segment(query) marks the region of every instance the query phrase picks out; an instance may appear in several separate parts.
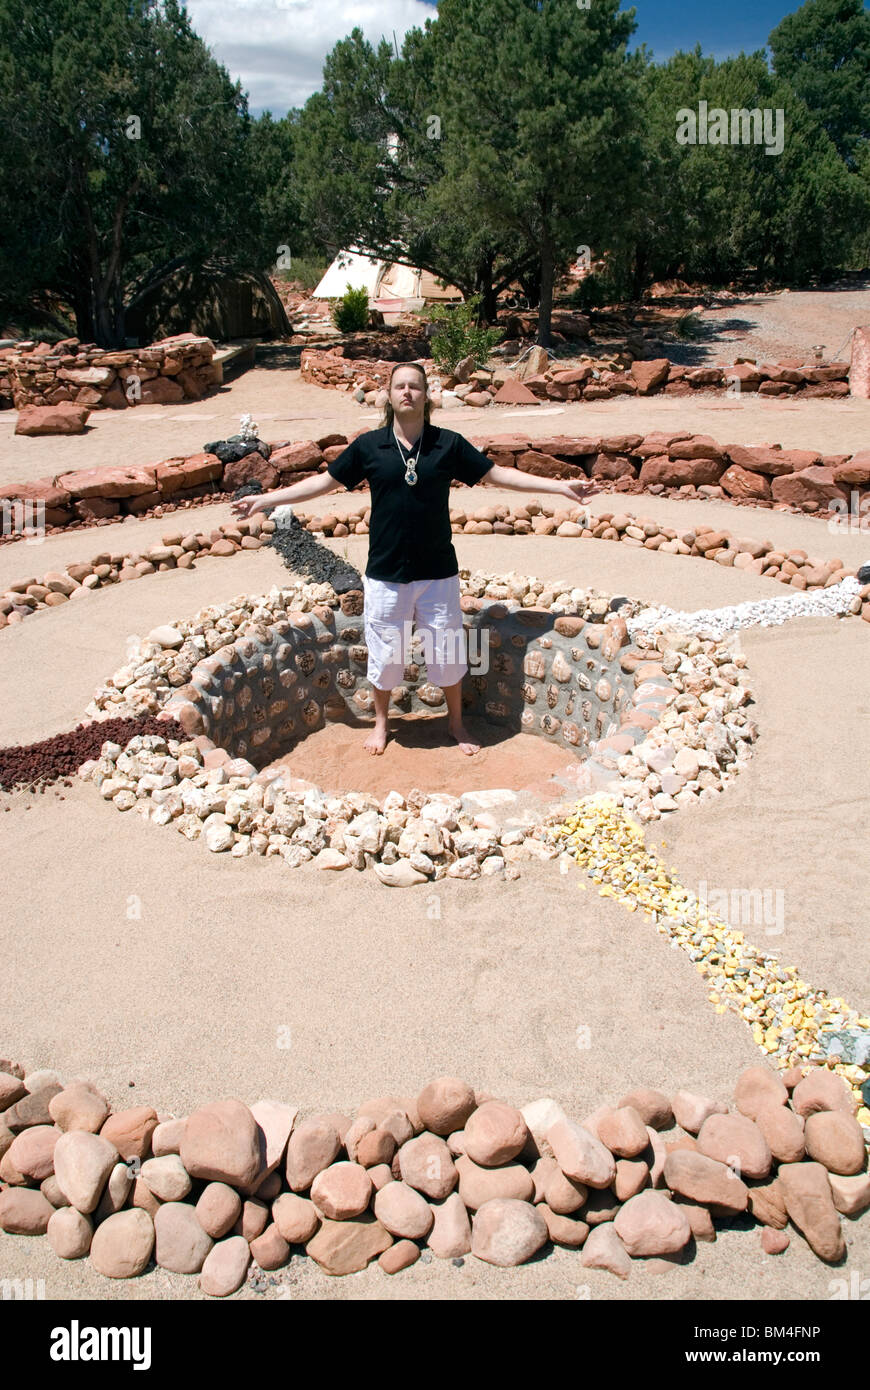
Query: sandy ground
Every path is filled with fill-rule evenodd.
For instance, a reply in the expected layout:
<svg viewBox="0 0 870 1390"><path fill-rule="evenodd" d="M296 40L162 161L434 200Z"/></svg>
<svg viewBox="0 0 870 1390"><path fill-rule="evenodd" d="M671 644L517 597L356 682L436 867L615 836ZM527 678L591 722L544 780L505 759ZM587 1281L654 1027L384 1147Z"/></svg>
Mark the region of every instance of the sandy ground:
<svg viewBox="0 0 870 1390"><path fill-rule="evenodd" d="M435 1074L456 1073L516 1104L549 1093L577 1117L637 1084L729 1094L739 1070L760 1057L741 1021L713 1013L692 964L635 914L579 888L580 872L560 876L555 864L525 864L517 883L447 882L399 892L349 871L327 881L271 860L234 861L106 806L88 784L55 794L2 796L7 902L0 939L6 964L1 1010L4 1044L28 1066L55 1066L65 1078L89 1076L117 1106L146 1102L178 1115L218 1095L275 1096L312 1110L348 1109L376 1093L414 1091ZM804 977L867 1010L866 862L856 851L866 808L864 717L870 668L870 628L857 621L811 619L784 629L744 633L762 734L752 766L717 803L682 813L648 833L689 886L783 890L785 931L768 937L766 923L746 924L747 936L799 966ZM96 685L122 662L124 637L213 602L280 582L276 556L262 551L114 587L83 604L54 610L0 634L8 658L0 673L6 742L32 739L75 724ZM559 1250L511 1274L468 1260L462 1270L433 1261L390 1283L376 1267L343 1282L294 1264L290 1296L301 1298L576 1298L578 1285L594 1298L826 1299L834 1276L796 1237L784 1258L762 1257L757 1233L727 1231L678 1271L637 1270L625 1286ZM460 563L560 577L679 606L730 602L780 591L765 581L709 564L588 542L581 551L549 538L460 537ZM195 1281L157 1271L124 1286L108 1285L84 1264L61 1265L43 1242L0 1238L3 1277L46 1277L49 1298L197 1298ZM820 522L783 515L739 513L751 530L827 537ZM870 1264L870 1221L845 1223L850 1269ZM81 540L71 536L45 542L59 563ZM647 498L673 517L694 505ZM365 538L350 538L349 551L358 564L365 559ZM576 1047L580 1026L590 1029L591 1048Z"/></svg>
<svg viewBox="0 0 870 1390"><path fill-rule="evenodd" d="M357 726L333 723L299 741L290 752L270 765L284 774L313 782L327 793L350 791L363 787L382 799L395 789L405 796L425 778L426 790L452 792L458 785L465 791L494 788L509 789L553 800L565 794L562 785L552 779L581 762L565 749L530 735L510 732L481 717L464 716L465 729L481 745L478 754L464 754L447 731L446 714L406 715L390 713L390 737L382 755L370 754L363 746L371 725L371 719Z"/></svg>
<svg viewBox="0 0 870 1390"><path fill-rule="evenodd" d="M232 860L110 807L77 780L70 789L0 795L6 909L0 922L0 1048L24 1063L94 1080L116 1108L146 1102L176 1115L217 1096L274 1097L314 1110L347 1109L376 1094L416 1092L431 1076L452 1072L517 1104L551 1094L577 1118L638 1084L730 1096L737 1073L761 1057L739 1018L714 1014L693 966L644 920L582 888L583 875L532 862L513 883L447 881L404 891L387 889L372 876L289 869L277 860ZM860 837L867 820L866 731L870 628L858 620L808 619L779 629L743 631L761 734L751 766L717 801L654 825L646 834L689 888L766 890L769 917L733 924L816 985L870 1010L866 912L870 876ZM267 1298L358 1299L826 1300L836 1277L870 1268L870 1219L844 1223L849 1258L836 1271L816 1260L798 1235L781 1258L762 1255L757 1231L728 1230L665 1273L637 1265L625 1284L557 1248L515 1271L432 1260L390 1281L376 1266L346 1279L329 1279L307 1260L294 1260ZM96 686L124 662L125 638L245 593L265 592L288 576L275 553L268 548L109 588L0 632L3 743L29 742L76 725ZM376 414L288 374L256 369L211 399L185 406L96 413L85 437L43 440L12 437L15 412L0 413L1 482L108 464L154 462L231 433L250 410L267 438L303 439L376 425ZM473 437L520 430L533 436L684 428L721 440L857 451L870 437L870 402L729 400L701 397L436 414L435 421ZM525 574L690 609L782 595L779 585L702 561L556 538L459 536L455 540L460 566ZM834 533L821 520L699 501L598 496L592 511L624 509L682 527L701 521L856 566L870 558L866 532ZM0 587L97 554L139 551L171 531L209 528L232 518L226 503L0 547ZM45 1278L47 1298L119 1300L199 1298L195 1280L157 1270L129 1283L102 1280L87 1264L58 1262L45 1241L2 1235L0 1276ZM452 777L445 748L409 746L401 754L419 785ZM521 493L457 488L455 506L522 500ZM362 497L336 492L299 510L323 513L356 509ZM364 569L367 537L327 543ZM855 322L870 320L866 296L845 309ZM578 1050L578 1029L588 1029L591 1046Z"/></svg>

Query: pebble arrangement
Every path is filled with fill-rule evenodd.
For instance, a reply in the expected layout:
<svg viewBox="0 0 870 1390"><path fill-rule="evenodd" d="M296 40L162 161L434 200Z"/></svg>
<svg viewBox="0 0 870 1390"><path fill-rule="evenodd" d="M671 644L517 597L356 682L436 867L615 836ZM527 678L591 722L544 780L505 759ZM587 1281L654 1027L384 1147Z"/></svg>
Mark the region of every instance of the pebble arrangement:
<svg viewBox="0 0 870 1390"><path fill-rule="evenodd" d="M296 1106L266 1098L249 1106L234 1097L204 1104L185 1117L163 1116L147 1104L112 1113L104 1096L88 1081L61 1082L53 1071L29 1072L7 1059L0 1063L0 1229L12 1235L45 1235L60 1260L84 1259L105 1279L132 1279L154 1268L197 1277L201 1292L223 1298L241 1289L253 1264L252 1289L265 1288L260 1271L277 1271L302 1251L327 1274L338 1276L363 1270L374 1259L391 1276L422 1259L474 1259L500 1267L519 1267L550 1244L579 1252L578 1267L607 1270L623 1280L642 1267L665 1268L692 1256L696 1242L716 1240L716 1227L751 1215L765 1255L783 1253L796 1229L820 1260L835 1263L847 1253L842 1217L857 1218L870 1204L870 1184L864 1140L847 1086L827 1068L793 1068L779 1076L766 1066L749 1067L737 1078L732 1103L682 1090L669 1094L641 1086L575 1123L552 1097L516 1108L454 1077L438 1077L413 1097L388 1096L366 1101L351 1115L323 1114L300 1120Z"/></svg>
<svg viewBox="0 0 870 1390"><path fill-rule="evenodd" d="M467 534L552 535L562 539L614 541L632 547L703 559L775 580L811 597L857 576L837 558L828 561L808 556L804 549L775 550L771 542L746 539L701 523L686 532L663 526L659 521L626 513L606 512L588 520L583 508L562 510L530 500L522 506L495 505L475 509L471 514L455 509L450 512L453 531ZM200 558L225 558L269 544L286 549L290 533L273 519L255 516L203 532L170 531L142 553L99 552L88 562L72 563L63 570L49 570L41 576L26 576L0 593L0 630L66 602L86 600L90 594L116 583L135 580L158 571L193 568ZM309 517L304 524L315 537L341 538L349 534L368 535L368 506L339 520L335 517ZM870 583L859 581L844 611L870 622ZM336 578L347 567L336 563ZM851 587L837 591L846 596Z"/></svg>
<svg viewBox="0 0 870 1390"><path fill-rule="evenodd" d="M844 1047L826 1045L828 1035L854 1029L870 1040L870 1018L862 1017L842 1000L812 987L800 978L796 967L782 966L776 957L748 943L742 931L734 930L707 909L644 842L643 831L610 799L589 800L563 822L544 830L544 839L571 857L597 886L600 896L611 897L632 912L640 909L651 915L660 933L687 952L710 988L709 998L718 1012L734 1011L750 1026L755 1043L782 1068L826 1060L852 1090L869 1141L870 1134L870 1060L851 1066L843 1057Z"/></svg>
<svg viewBox="0 0 870 1390"><path fill-rule="evenodd" d="M856 598L860 600L861 585L856 577L848 577L827 589L761 601L747 601L714 609L704 609L691 612L674 610L664 605L645 609L629 621L628 629L632 638L639 632L652 632L662 625L681 631L708 635L719 639L727 633L752 626L769 627L779 625L798 617L810 617L844 615L850 612Z"/></svg>

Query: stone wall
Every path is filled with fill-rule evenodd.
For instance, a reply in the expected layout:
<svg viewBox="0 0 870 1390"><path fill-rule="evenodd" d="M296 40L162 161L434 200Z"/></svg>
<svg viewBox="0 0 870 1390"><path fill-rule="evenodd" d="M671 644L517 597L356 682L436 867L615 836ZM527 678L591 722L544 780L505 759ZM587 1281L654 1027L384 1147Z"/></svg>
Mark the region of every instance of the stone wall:
<svg viewBox="0 0 870 1390"><path fill-rule="evenodd" d="M510 604L480 601L480 610L469 614L464 628L482 633L477 651L485 651L483 632L488 637L488 671L476 674L473 659L463 687L463 711L522 732L553 739L580 754L619 732L621 753L646 737L650 710L663 706L671 685L658 663L630 647L625 622L612 614L609 622L586 624L584 620ZM244 636L196 664L186 685L172 695L166 709L190 735L204 735L232 756L263 766L283 755L296 741L330 721L371 715L374 701L366 677L368 654L364 641L361 592L343 595L337 610L322 606L265 629L262 637ZM443 691L428 682L424 660L405 667L403 683L392 690L391 705L408 714L444 709ZM635 709L636 690L642 687L643 711Z"/></svg>
<svg viewBox="0 0 870 1390"><path fill-rule="evenodd" d="M528 359L514 368L479 369L468 373L439 373L430 357L417 358L429 377L439 378L441 387L431 390L434 405L485 407L509 384L520 383L532 399L565 401L610 399L619 395L689 396L697 392L715 390L734 395L754 392L762 396L849 397L849 363L808 364L796 359L770 365L741 361L733 365L688 367L672 363L667 358L627 363L623 354L608 355L603 347L595 357L567 370L556 361L550 363L544 350L535 348ZM365 404L374 404L377 392L386 386L395 361L356 357L351 364L341 349L320 350L311 348L301 354L302 379L323 386L363 393Z"/></svg>
<svg viewBox="0 0 870 1390"><path fill-rule="evenodd" d="M120 409L139 404L161 404L201 398L223 379L220 365L213 362L215 346L212 340L187 333L170 337L141 348L109 351L73 338L54 344L25 342L0 352L0 408L24 409L29 406L53 406L65 401L95 409Z"/></svg>

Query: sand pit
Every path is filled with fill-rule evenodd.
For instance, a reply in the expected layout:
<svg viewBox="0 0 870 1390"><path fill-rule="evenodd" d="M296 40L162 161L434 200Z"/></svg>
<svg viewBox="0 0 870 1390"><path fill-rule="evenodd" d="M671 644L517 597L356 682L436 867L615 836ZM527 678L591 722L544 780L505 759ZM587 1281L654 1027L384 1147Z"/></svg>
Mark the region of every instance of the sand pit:
<svg viewBox="0 0 870 1390"><path fill-rule="evenodd" d="M445 716L406 715L390 717L390 737L383 755L371 755L363 746L370 731L368 727L352 728L342 724L330 725L304 738L287 754L269 765L267 771L309 780L328 794L365 789L381 799L394 789L405 796L415 787L456 795L484 789L501 788L552 798L565 794L562 785L554 779L578 761L567 762L565 750L533 736L497 728L483 718L467 717L464 723L481 748L475 755L464 755L447 731Z"/></svg>

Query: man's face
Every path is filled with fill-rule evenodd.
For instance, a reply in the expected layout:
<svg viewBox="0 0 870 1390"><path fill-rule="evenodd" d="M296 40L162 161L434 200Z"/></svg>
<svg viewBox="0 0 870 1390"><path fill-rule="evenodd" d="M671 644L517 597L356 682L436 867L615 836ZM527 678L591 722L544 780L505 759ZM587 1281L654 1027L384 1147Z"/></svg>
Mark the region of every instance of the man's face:
<svg viewBox="0 0 870 1390"><path fill-rule="evenodd" d="M390 389L390 399L394 412L403 414L422 412L426 391L426 384L421 373L415 370L399 369L393 376Z"/></svg>

